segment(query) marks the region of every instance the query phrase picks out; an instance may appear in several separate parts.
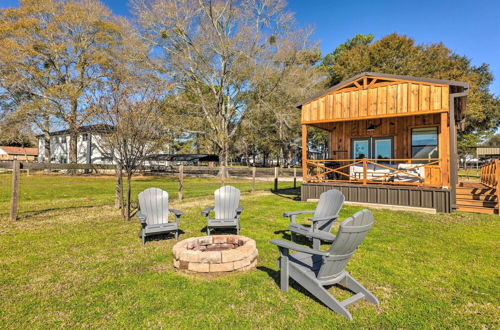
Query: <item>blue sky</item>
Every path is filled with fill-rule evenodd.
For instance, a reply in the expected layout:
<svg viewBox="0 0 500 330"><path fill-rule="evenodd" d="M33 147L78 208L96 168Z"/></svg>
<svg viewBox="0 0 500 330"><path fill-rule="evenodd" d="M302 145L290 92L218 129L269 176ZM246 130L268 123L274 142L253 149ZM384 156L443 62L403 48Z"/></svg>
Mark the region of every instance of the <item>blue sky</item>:
<svg viewBox="0 0 500 330"><path fill-rule="evenodd" d="M297 21L302 25L312 25L315 29L314 38L320 41L320 45L324 54L333 50L336 46L358 33L373 33L377 39L391 33L405 34L413 38L419 43L433 43L442 41L446 46L461 55L465 55L472 59L472 64L488 63L496 79L490 88L496 95L500 95L500 0L467 0L422 0L418 1L392 0L360 0L356 1L326 0L289 0L289 7L295 14ZM117 14L122 15L128 15L127 0L104 0L103 2ZM0 0L0 7L8 7L17 6L18 0Z"/></svg>

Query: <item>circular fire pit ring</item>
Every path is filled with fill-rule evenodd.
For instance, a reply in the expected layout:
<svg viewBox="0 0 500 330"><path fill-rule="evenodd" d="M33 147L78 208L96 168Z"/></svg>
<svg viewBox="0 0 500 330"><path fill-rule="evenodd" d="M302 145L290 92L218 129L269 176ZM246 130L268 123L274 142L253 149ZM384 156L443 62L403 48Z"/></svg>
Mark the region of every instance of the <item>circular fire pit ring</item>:
<svg viewBox="0 0 500 330"><path fill-rule="evenodd" d="M176 268L196 272L209 273L218 272L244 271L256 267L258 251L254 240L244 236L234 235L212 235L214 236L195 237L186 239L179 242L173 247L174 265Z"/></svg>

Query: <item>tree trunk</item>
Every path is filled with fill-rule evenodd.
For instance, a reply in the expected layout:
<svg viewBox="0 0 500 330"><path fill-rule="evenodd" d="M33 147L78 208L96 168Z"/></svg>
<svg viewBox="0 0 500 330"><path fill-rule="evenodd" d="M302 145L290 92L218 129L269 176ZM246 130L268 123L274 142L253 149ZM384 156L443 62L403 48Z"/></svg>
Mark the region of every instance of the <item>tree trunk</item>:
<svg viewBox="0 0 500 330"><path fill-rule="evenodd" d="M44 138L44 163L50 163L51 161L51 150L50 139L50 135L48 131L46 131L45 130L43 140Z"/></svg>
<svg viewBox="0 0 500 330"><path fill-rule="evenodd" d="M69 155L69 163L72 164L77 164L77 144L78 132L76 128L71 128L70 131ZM74 169L70 169L69 172L72 175L76 174L76 170Z"/></svg>
<svg viewBox="0 0 500 330"><path fill-rule="evenodd" d="M127 173L127 190L126 203L125 220L130 220L131 216L131 181L132 173Z"/></svg>
<svg viewBox="0 0 500 330"><path fill-rule="evenodd" d="M123 180L122 169L121 165L117 165L115 169L116 179L116 187L115 204L115 208L118 209L122 208L123 200Z"/></svg>
<svg viewBox="0 0 500 330"><path fill-rule="evenodd" d="M292 154L293 154L291 146L288 146L287 149L287 167L290 168L292 163Z"/></svg>

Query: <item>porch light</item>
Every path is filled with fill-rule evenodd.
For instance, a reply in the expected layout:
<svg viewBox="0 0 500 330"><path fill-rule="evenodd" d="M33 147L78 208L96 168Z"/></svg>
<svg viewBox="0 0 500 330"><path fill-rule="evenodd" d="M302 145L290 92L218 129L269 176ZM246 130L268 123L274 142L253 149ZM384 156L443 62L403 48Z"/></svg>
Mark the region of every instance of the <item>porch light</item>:
<svg viewBox="0 0 500 330"><path fill-rule="evenodd" d="M372 132L378 127L373 124L370 124L367 128L367 132Z"/></svg>

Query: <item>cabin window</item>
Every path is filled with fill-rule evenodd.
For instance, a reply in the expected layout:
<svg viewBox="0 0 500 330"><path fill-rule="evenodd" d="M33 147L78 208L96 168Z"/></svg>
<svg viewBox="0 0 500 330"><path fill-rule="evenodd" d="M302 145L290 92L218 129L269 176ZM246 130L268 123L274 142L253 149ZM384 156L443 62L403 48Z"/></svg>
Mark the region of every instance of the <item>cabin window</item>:
<svg viewBox="0 0 500 330"><path fill-rule="evenodd" d="M370 137L368 138L357 138L351 139L351 154L353 159L360 159L364 158L380 160L389 159L393 159L393 137Z"/></svg>
<svg viewBox="0 0 500 330"><path fill-rule="evenodd" d="M82 137L82 141L88 141L88 134L83 134Z"/></svg>
<svg viewBox="0 0 500 330"><path fill-rule="evenodd" d="M424 127L422 128L413 128L411 132L411 136L412 146L411 145L412 157L414 159L426 159L437 158L439 157L438 146L438 127Z"/></svg>

